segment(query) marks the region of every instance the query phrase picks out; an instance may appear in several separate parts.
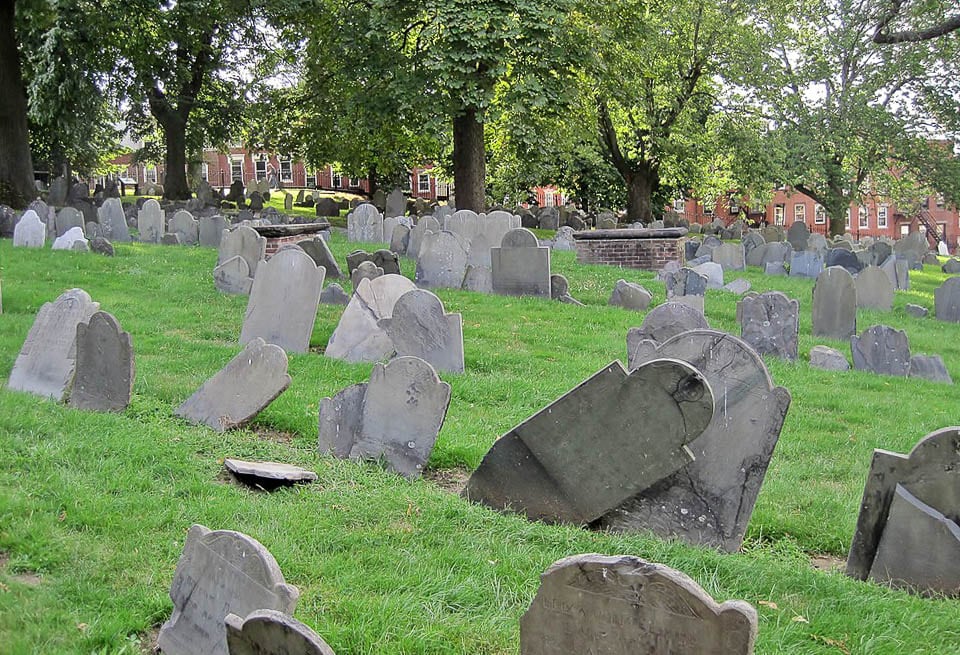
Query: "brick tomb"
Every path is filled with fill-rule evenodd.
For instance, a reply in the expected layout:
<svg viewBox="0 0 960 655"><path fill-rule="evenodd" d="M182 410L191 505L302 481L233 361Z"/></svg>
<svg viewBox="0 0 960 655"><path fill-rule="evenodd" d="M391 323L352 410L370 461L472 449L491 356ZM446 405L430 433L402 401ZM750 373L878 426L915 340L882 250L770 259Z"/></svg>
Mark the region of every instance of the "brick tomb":
<svg viewBox="0 0 960 655"><path fill-rule="evenodd" d="M270 256L278 251L282 246L295 243L318 236L323 232L328 231L331 226L329 222L319 222L302 224L252 226L259 234L267 239L266 250L266 255Z"/></svg>
<svg viewBox="0 0 960 655"><path fill-rule="evenodd" d="M681 264L685 263L685 243L688 230L684 228L665 228L661 229L612 229L590 230L575 232L574 237L578 263L595 264L605 264L651 271L662 269L667 262L676 261Z"/></svg>

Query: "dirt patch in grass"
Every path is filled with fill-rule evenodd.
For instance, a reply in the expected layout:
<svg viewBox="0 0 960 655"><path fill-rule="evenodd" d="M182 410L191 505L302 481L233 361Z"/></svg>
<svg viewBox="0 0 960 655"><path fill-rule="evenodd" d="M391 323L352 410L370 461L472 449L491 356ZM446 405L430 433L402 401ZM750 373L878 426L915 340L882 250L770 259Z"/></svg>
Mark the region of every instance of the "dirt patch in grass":
<svg viewBox="0 0 960 655"><path fill-rule="evenodd" d="M464 488L470 476L470 471L464 468L457 467L449 469L429 469L424 472L423 479L433 483L442 489L451 493L460 494Z"/></svg>
<svg viewBox="0 0 960 655"><path fill-rule="evenodd" d="M291 444L298 435L295 433L279 430L266 426L253 424L249 428L262 438L273 441L285 444Z"/></svg>
<svg viewBox="0 0 960 655"><path fill-rule="evenodd" d="M31 571L16 573L8 573L10 579L20 584L31 587L39 586L42 582L42 577ZM0 551L0 571L6 572L7 567L11 556L5 551Z"/></svg>
<svg viewBox="0 0 960 655"><path fill-rule="evenodd" d="M820 571L830 572L843 571L846 565L846 560L829 554L815 554L810 556L810 562L812 567Z"/></svg>
<svg viewBox="0 0 960 655"><path fill-rule="evenodd" d="M154 655L159 652L158 637L160 626L156 625L150 628L150 630L142 635L140 641L140 650L143 655Z"/></svg>

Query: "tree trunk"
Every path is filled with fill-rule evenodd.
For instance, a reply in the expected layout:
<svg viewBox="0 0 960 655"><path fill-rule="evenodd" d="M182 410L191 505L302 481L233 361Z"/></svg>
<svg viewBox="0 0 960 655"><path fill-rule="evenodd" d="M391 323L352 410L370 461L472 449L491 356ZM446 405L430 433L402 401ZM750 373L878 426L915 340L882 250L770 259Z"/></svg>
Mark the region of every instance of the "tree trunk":
<svg viewBox="0 0 960 655"><path fill-rule="evenodd" d="M171 200L189 200L192 196L187 180L186 169L186 120L176 116L161 123L166 143L165 161L164 198Z"/></svg>
<svg viewBox="0 0 960 655"><path fill-rule="evenodd" d="M27 123L27 101L21 73L20 61L14 25L15 17L15 1L0 1L0 202L19 208L23 207L36 196Z"/></svg>
<svg viewBox="0 0 960 655"><path fill-rule="evenodd" d="M652 201L654 190L659 185L659 176L657 170L647 165L642 165L641 170L628 173L625 179L627 186L627 215L628 221L633 222L639 221L649 225L654 219Z"/></svg>
<svg viewBox="0 0 960 655"><path fill-rule="evenodd" d="M478 121L476 110L471 108L453 119L453 162L456 205L457 209L469 209L479 213L485 211L485 157L484 124Z"/></svg>
<svg viewBox="0 0 960 655"><path fill-rule="evenodd" d="M367 177L369 190L368 192L371 199L378 189L379 188L378 181L377 169L375 165L371 165L368 169Z"/></svg>

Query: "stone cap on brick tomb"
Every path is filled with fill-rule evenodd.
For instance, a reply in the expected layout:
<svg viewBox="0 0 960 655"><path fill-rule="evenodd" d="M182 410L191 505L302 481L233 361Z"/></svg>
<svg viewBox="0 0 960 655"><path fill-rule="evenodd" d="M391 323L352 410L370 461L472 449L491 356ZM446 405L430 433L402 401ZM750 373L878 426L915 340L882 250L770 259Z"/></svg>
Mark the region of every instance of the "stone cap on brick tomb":
<svg viewBox="0 0 960 655"><path fill-rule="evenodd" d="M578 231L573 233L573 239L578 240L626 239L655 239L680 238L688 235L688 229L683 227L669 228L651 229L645 228L623 229L603 229Z"/></svg>
<svg viewBox="0 0 960 655"><path fill-rule="evenodd" d="M263 225L250 226L262 236L270 238L290 236L315 233L330 229L331 225L327 220L304 224Z"/></svg>

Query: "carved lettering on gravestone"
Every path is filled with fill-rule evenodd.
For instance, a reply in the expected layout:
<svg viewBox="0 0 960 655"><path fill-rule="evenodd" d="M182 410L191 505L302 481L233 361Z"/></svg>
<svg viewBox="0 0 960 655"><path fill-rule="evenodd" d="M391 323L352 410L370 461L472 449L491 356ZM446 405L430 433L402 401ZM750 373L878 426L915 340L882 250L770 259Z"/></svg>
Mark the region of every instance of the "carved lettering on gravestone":
<svg viewBox="0 0 960 655"><path fill-rule="evenodd" d="M296 587L286 584L277 562L267 549L257 541L242 533L226 530L212 531L199 524L190 527L169 593L174 606L171 618L161 627L158 637L158 646L165 655L229 655L224 620L229 613L246 616L256 610L271 609L290 614L294 611L299 594Z"/></svg>
<svg viewBox="0 0 960 655"><path fill-rule="evenodd" d="M462 318L459 313L447 314L440 299L428 290L416 289L403 294L395 303L391 318L380 318L379 325L390 338L397 356L414 356L426 361L439 371L457 373L464 372L464 358L462 328Z"/></svg>
<svg viewBox="0 0 960 655"><path fill-rule="evenodd" d="M77 324L76 369L69 402L71 406L81 409L100 411L123 411L129 404L134 382L134 361L132 339L129 333L123 331L117 319L108 313L99 311L94 313L88 322Z"/></svg>
<svg viewBox="0 0 960 655"><path fill-rule="evenodd" d="M401 275L384 275L373 280L362 280L355 291L328 343L324 354L329 357L351 362L378 361L394 353L391 339L379 325L380 318L391 318L396 301L405 293L416 288L413 282Z"/></svg>
<svg viewBox="0 0 960 655"><path fill-rule="evenodd" d="M629 373L615 361L504 435L494 444L468 482L463 495L496 509L523 512L529 519L550 522L589 523L642 490L690 463L694 458L687 445L701 435L713 415L713 395L705 378L690 365L674 360L658 360Z"/></svg>
<svg viewBox="0 0 960 655"><path fill-rule="evenodd" d="M459 236L451 232L442 231L438 233L428 232L424 235L419 252L415 280L418 286L432 288L449 288L458 289L462 287L468 261L467 246Z"/></svg>
<svg viewBox="0 0 960 655"><path fill-rule="evenodd" d="M27 210L15 225L13 235L13 247L20 247L42 248L45 244L46 234L46 225L40 219L36 212L32 210Z"/></svg>
<svg viewBox="0 0 960 655"><path fill-rule="evenodd" d="M799 306L798 300L789 298L781 292L773 291L742 299L737 306L737 314L741 327L741 337L756 350L759 355L767 354L793 361L798 357Z"/></svg>
<svg viewBox="0 0 960 655"><path fill-rule="evenodd" d="M859 336L851 336L851 349L854 366L856 370L865 370L880 374L898 376L906 376L909 372L911 359L908 339L905 332L883 325L875 325L867 329Z"/></svg>
<svg viewBox="0 0 960 655"><path fill-rule="evenodd" d="M492 278L494 293L509 295L527 295L551 298L550 282L550 248L540 247L536 236L526 228L517 228L508 232L504 237L499 247L491 248Z"/></svg>
<svg viewBox="0 0 960 655"><path fill-rule="evenodd" d="M619 655L648 654L718 655L751 655L757 633L757 612L745 601L727 601L719 605L694 581L679 571L630 556L607 556L585 553L556 561L541 577L541 586L520 624L520 655L554 655L558 653Z"/></svg>
<svg viewBox="0 0 960 655"><path fill-rule="evenodd" d="M193 423L204 424L219 432L243 425L250 420L277 397L289 386L291 379L287 373L287 356L281 347L271 344L266 344L261 338L253 338L245 348L222 369L207 381L176 410L175 414Z"/></svg>
<svg viewBox="0 0 960 655"><path fill-rule="evenodd" d="M844 340L854 335L856 331L856 313L857 307L856 290L853 278L848 271L841 267L835 266L826 269L819 275L813 287L812 335Z"/></svg>
<svg viewBox="0 0 960 655"><path fill-rule="evenodd" d="M77 325L88 321L99 308L99 303L93 302L88 294L81 289L71 289L60 295L55 301L46 303L40 309L13 366L7 385L11 389L48 397L59 401L63 400L73 379L75 369Z"/></svg>
<svg viewBox="0 0 960 655"><path fill-rule="evenodd" d="M257 610L242 618L232 613L225 616L227 646L229 655L336 655L327 643L315 632L307 626L286 614L275 610Z"/></svg>

